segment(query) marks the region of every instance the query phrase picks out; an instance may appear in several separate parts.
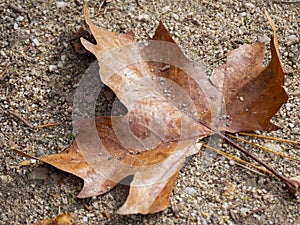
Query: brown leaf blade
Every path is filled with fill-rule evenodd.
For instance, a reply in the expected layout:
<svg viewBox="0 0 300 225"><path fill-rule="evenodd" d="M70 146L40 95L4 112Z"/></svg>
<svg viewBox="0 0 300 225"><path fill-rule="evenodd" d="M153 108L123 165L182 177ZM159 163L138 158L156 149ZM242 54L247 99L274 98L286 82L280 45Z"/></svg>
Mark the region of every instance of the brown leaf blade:
<svg viewBox="0 0 300 225"><path fill-rule="evenodd" d="M232 132L249 131L253 131L257 130L266 131L274 130L278 127L270 122L270 120L287 100L288 97L283 87L284 79L284 75L278 53L278 44L275 29L274 32L274 36L270 42L271 50L271 60L267 67L263 68L264 51L265 47L264 43L257 43L250 45L246 44L229 53L227 57L227 63L215 70L213 76L217 77L221 75L225 77L223 91L226 103L226 111L228 118L226 123L228 124L226 131Z"/></svg>

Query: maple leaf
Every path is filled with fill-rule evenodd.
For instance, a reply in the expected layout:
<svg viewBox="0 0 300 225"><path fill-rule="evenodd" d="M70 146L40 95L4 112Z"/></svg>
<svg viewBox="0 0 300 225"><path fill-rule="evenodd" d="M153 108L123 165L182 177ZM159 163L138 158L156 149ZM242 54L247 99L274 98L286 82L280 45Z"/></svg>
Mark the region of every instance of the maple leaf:
<svg viewBox="0 0 300 225"><path fill-rule="evenodd" d="M90 20L87 6L84 10L87 23L97 44L91 43L85 39L81 40L84 47L98 58L101 80L113 90L128 110L127 115L112 117L97 117L93 120L79 118L73 123L80 133L68 149L59 154L41 157L39 159L60 169L80 177L84 180L84 187L77 196L83 198L104 194L126 177L133 175L128 198L117 213L124 214L130 214L139 213L144 214L160 212L169 206L169 198L179 171L188 155L196 154L197 150L194 145L198 140L215 133L220 134L220 131L234 132L259 130L266 131L277 128L269 121L287 99L287 95L282 87L284 75L279 58L278 47L274 24L271 22L274 32L274 37L270 42L272 59L267 67L263 68L264 51L265 43L256 43L252 45L244 45L228 54L227 63L214 71L211 77L207 76L202 68L186 58L161 22L150 42L142 46L136 43L132 33L121 34L99 30ZM297 187L298 183L292 183Z"/></svg>

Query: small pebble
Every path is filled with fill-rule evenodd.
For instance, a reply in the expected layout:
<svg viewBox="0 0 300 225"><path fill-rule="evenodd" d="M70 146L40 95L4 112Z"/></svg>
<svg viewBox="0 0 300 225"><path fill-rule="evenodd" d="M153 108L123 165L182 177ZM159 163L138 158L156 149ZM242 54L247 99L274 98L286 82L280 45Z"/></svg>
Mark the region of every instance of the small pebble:
<svg viewBox="0 0 300 225"><path fill-rule="evenodd" d="M288 111L290 111L292 107L292 104L288 103L286 103L285 106Z"/></svg>
<svg viewBox="0 0 300 225"><path fill-rule="evenodd" d="M192 195L196 194L198 192L194 189L196 188L190 187L186 187L185 190L187 194Z"/></svg>
<svg viewBox="0 0 300 225"><path fill-rule="evenodd" d="M19 15L16 19L16 21L20 22L24 20L24 17Z"/></svg>
<svg viewBox="0 0 300 225"><path fill-rule="evenodd" d="M39 46L40 44L37 38L35 38L32 40L35 46Z"/></svg>
<svg viewBox="0 0 300 225"><path fill-rule="evenodd" d="M15 24L13 26L16 31L19 27L17 23L13 23Z"/></svg>
<svg viewBox="0 0 300 225"><path fill-rule="evenodd" d="M63 62L59 62L57 65L58 68L62 68L64 66Z"/></svg>
<svg viewBox="0 0 300 225"><path fill-rule="evenodd" d="M234 166L235 165L235 161L231 160L230 159L229 164L230 166Z"/></svg>
<svg viewBox="0 0 300 225"><path fill-rule="evenodd" d="M64 8L69 4L67 3L62 1L58 1L57 3L56 1L56 7L59 8Z"/></svg>
<svg viewBox="0 0 300 225"><path fill-rule="evenodd" d="M55 65L49 65L49 72L53 72L53 71L57 70L57 66Z"/></svg>
<svg viewBox="0 0 300 225"><path fill-rule="evenodd" d="M282 151L282 147L281 149L280 145L272 143L265 143L264 146L265 147L277 152L281 152Z"/></svg>
<svg viewBox="0 0 300 225"><path fill-rule="evenodd" d="M162 12L165 13L169 12L171 10L170 6L167 6L162 8Z"/></svg>
<svg viewBox="0 0 300 225"><path fill-rule="evenodd" d="M298 37L294 34L290 35L287 37L288 40L293 42L298 40Z"/></svg>
<svg viewBox="0 0 300 225"><path fill-rule="evenodd" d="M255 8L255 5L251 3L245 3L245 6L249 8Z"/></svg>
<svg viewBox="0 0 300 225"><path fill-rule="evenodd" d="M245 12L243 12L239 15L242 17L246 17L247 15L247 13Z"/></svg>

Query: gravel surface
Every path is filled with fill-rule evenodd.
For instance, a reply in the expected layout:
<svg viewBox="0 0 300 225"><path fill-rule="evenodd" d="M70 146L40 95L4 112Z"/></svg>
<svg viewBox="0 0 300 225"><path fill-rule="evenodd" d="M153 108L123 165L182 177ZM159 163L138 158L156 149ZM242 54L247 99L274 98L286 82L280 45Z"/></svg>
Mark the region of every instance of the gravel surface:
<svg viewBox="0 0 300 225"><path fill-rule="evenodd" d="M1 18L0 37L0 152L0 224L31 224L41 219L54 217L61 213L68 212L73 213L77 218L77 224L256 224L299 224L300 216L300 201L291 197L282 183L274 178L257 174L238 166L236 162L228 160L221 156L216 156L209 165L203 166L203 154L198 154L189 158L181 171L170 200L171 206L161 213L143 216L139 215L121 216L115 213L125 200L129 187L119 185L106 195L87 199L79 199L75 197L83 184L80 179L39 162L16 155L12 150L17 149L36 156L60 152L73 141L74 136L71 124L73 95L84 71L93 60L91 56L80 56L74 52L70 43L73 35L84 22L82 1L61 2L49 1L15 1L1 0L0 5ZM103 5L100 1L90 1L89 7L94 20L101 28L111 31L123 32L132 31L136 33L139 40L145 39L148 34L152 35L159 21L162 20L174 38L189 58L202 63L208 68L208 73L215 67L225 62L226 53L244 43L250 43L270 37L271 30L264 14L266 9L273 18L277 26L282 62L287 73L285 86L289 95L289 100L275 117L274 122L282 128L267 135L295 140L300 140L300 122L299 118L300 104L299 21L300 2L262 1L185 1L107 0ZM244 145L249 151L253 152L288 177L300 176L300 167L298 162L280 158L269 153ZM284 152L292 156L299 155L299 146L258 140L255 142ZM114 96L106 87L99 96L98 114L109 113ZM39 129L31 128L34 126L59 122L63 124L54 127ZM238 156L245 158L235 150L224 144L219 147ZM17 118L19 114L27 123Z"/></svg>

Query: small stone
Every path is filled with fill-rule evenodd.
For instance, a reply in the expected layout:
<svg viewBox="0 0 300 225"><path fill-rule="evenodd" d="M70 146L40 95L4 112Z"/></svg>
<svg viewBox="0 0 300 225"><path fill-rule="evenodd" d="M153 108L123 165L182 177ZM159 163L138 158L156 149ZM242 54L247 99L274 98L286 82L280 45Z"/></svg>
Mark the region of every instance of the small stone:
<svg viewBox="0 0 300 225"><path fill-rule="evenodd" d="M1 183L7 183L11 181L12 181L12 177L11 177L8 175L1 175L0 178Z"/></svg>
<svg viewBox="0 0 300 225"><path fill-rule="evenodd" d="M4 58L8 58L7 57L6 53L2 50L0 52L1 56L3 56Z"/></svg>
<svg viewBox="0 0 300 225"><path fill-rule="evenodd" d="M245 12L243 12L239 15L242 17L246 17L247 15L247 13Z"/></svg>
<svg viewBox="0 0 300 225"><path fill-rule="evenodd" d="M196 194L198 192L192 187L186 187L185 190L187 194L192 195Z"/></svg>
<svg viewBox="0 0 300 225"><path fill-rule="evenodd" d="M245 3L245 6L249 8L255 8L255 5L251 3Z"/></svg>
<svg viewBox="0 0 300 225"><path fill-rule="evenodd" d="M162 12L165 13L169 12L171 10L170 6L167 6L162 8Z"/></svg>
<svg viewBox="0 0 300 225"><path fill-rule="evenodd" d="M138 16L138 20L141 21L150 21L150 16L147 14L141 14Z"/></svg>
<svg viewBox="0 0 300 225"><path fill-rule="evenodd" d="M40 44L37 38L35 38L32 40L35 46L39 46Z"/></svg>
<svg viewBox="0 0 300 225"><path fill-rule="evenodd" d="M53 72L53 71L57 70L57 66L55 65L49 65L49 72Z"/></svg>
<svg viewBox="0 0 300 225"><path fill-rule="evenodd" d="M240 98L239 96L239 100L243 102L244 100L245 99L241 96Z"/></svg>
<svg viewBox="0 0 300 225"><path fill-rule="evenodd" d="M288 125L290 128L294 128L296 126L292 123L288 123Z"/></svg>
<svg viewBox="0 0 300 225"><path fill-rule="evenodd" d="M59 8L64 8L69 4L67 3L62 1L58 1L57 3L56 1L56 7Z"/></svg>
<svg viewBox="0 0 300 225"><path fill-rule="evenodd" d="M16 31L19 27L17 23L13 23L15 24L13 26Z"/></svg>
<svg viewBox="0 0 300 225"><path fill-rule="evenodd" d="M298 40L298 37L294 34L290 35L287 37L288 40L293 42Z"/></svg>
<svg viewBox="0 0 300 225"><path fill-rule="evenodd" d="M226 182L225 186L223 190L222 196L227 197L233 194L236 188L236 185L230 182Z"/></svg>
<svg viewBox="0 0 300 225"><path fill-rule="evenodd" d="M231 160L230 159L229 164L230 166L234 166L235 165L235 161Z"/></svg>
<svg viewBox="0 0 300 225"><path fill-rule="evenodd" d="M62 68L64 64L62 63L64 62L59 62L57 65L58 68Z"/></svg>
<svg viewBox="0 0 300 225"><path fill-rule="evenodd" d="M286 103L285 106L288 111L290 111L292 107L292 104L288 103Z"/></svg>
<svg viewBox="0 0 300 225"><path fill-rule="evenodd" d="M82 218L83 222L88 222L88 217L84 216Z"/></svg>
<svg viewBox="0 0 300 225"><path fill-rule="evenodd" d="M283 149L279 146L281 145L270 143L265 143L264 146L265 147L277 152L281 152L282 150Z"/></svg>
<svg viewBox="0 0 300 225"><path fill-rule="evenodd" d="M242 207L240 210L242 215L244 216L248 215L247 214L250 210L248 208Z"/></svg>
<svg viewBox="0 0 300 225"><path fill-rule="evenodd" d="M177 14L173 13L172 16L176 21L177 19L178 21L179 17Z"/></svg>
<svg viewBox="0 0 300 225"><path fill-rule="evenodd" d="M16 21L20 22L24 20L24 17L19 15L16 19Z"/></svg>

